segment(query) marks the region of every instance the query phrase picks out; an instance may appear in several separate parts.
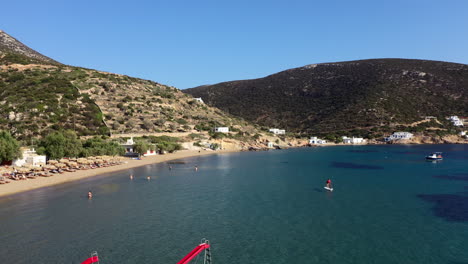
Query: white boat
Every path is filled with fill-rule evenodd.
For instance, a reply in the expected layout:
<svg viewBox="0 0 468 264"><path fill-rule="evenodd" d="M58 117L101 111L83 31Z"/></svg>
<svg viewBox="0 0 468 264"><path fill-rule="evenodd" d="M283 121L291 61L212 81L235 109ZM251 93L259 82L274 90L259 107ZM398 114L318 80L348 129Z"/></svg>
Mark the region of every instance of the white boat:
<svg viewBox="0 0 468 264"><path fill-rule="evenodd" d="M429 155L425 157L427 158L425 159L430 160L441 160L443 159L442 154L442 152L434 152Z"/></svg>

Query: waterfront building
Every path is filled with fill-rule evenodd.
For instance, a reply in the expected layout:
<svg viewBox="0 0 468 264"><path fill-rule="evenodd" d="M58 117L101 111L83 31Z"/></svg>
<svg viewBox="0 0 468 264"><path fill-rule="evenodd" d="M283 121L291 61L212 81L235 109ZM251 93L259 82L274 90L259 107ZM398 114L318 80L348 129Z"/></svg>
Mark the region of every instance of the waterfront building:
<svg viewBox="0 0 468 264"><path fill-rule="evenodd" d="M134 141L132 136L131 138L126 141L126 143L120 144L125 148L125 152L124 156L127 156L136 157L140 155L134 151L135 142ZM154 144L150 144L151 146L154 150L152 150L148 149L146 153L143 154L143 156L152 156L157 154L156 149L156 145Z"/></svg>
<svg viewBox="0 0 468 264"><path fill-rule="evenodd" d="M310 144L326 144L327 142L326 140L320 139L316 137L311 137L309 141Z"/></svg>
<svg viewBox="0 0 468 264"><path fill-rule="evenodd" d="M346 144L360 144L364 143L364 139L363 138L359 138L355 137L350 138L346 136L343 136L342 139L343 139L343 143Z"/></svg>
<svg viewBox="0 0 468 264"><path fill-rule="evenodd" d="M413 136L413 134L409 132L394 132L393 134L388 137L385 137L384 139L386 142L396 140L402 140L411 139Z"/></svg>
<svg viewBox="0 0 468 264"><path fill-rule="evenodd" d="M34 166L39 166L39 164L46 164L46 156L44 155L38 155L35 150L34 148L30 149L22 149L22 157L21 159L13 160L12 165L20 167L26 164Z"/></svg>

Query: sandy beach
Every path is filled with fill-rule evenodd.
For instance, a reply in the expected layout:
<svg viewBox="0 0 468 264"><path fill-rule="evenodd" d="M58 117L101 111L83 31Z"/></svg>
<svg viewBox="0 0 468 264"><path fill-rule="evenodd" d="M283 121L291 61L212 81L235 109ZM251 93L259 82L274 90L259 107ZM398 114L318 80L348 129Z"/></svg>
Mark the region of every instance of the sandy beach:
<svg viewBox="0 0 468 264"><path fill-rule="evenodd" d="M50 177L39 177L35 179L31 179L19 181L11 181L7 184L0 185L0 197L30 190L64 183L77 180L102 174L112 172L119 171L146 165L163 162L171 160L197 156L235 152L231 150L211 151L202 150L200 153L198 150L183 150L175 153L145 157L140 160L126 159L124 164L108 167L86 170L81 170L74 172L68 172Z"/></svg>

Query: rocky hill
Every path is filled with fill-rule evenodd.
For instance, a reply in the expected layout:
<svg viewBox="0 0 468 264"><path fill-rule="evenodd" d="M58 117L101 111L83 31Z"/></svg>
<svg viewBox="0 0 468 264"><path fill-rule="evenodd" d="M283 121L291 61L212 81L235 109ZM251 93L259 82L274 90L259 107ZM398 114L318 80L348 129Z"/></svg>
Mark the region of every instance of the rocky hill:
<svg viewBox="0 0 468 264"><path fill-rule="evenodd" d="M288 70L259 79L235 81L203 86L185 90L184 92L203 99L207 104L217 107L231 114L267 127L279 127L291 131L313 133L333 133L339 131L371 131L375 133L388 132L399 126L405 126L421 120L426 116L435 116L439 121L438 126L445 126L445 117L452 115L468 116L468 65L436 61L399 59L373 59L369 60L316 64Z"/></svg>
<svg viewBox="0 0 468 264"><path fill-rule="evenodd" d="M30 48L1 30L0 31L0 63L4 64L9 63L23 63L21 64L30 63L53 64L60 64L54 60L39 53Z"/></svg>
<svg viewBox="0 0 468 264"><path fill-rule="evenodd" d="M210 130L216 126L229 126L235 131L246 135L255 134L257 129L248 123L224 113L218 109L198 102L191 96L183 93L178 89L151 81L115 74L64 65L36 52L5 33L1 31L0 36L0 130L7 130L20 139L43 136L54 130L73 129L80 135L106 135L118 133L125 133L188 132L199 130Z"/></svg>

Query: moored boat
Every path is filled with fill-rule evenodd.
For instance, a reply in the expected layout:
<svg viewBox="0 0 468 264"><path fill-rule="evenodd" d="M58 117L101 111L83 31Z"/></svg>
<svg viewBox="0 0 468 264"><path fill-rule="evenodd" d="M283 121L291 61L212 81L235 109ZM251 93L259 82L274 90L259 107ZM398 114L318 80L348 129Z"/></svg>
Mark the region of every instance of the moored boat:
<svg viewBox="0 0 468 264"><path fill-rule="evenodd" d="M426 160L441 160L443 159L442 154L442 152L434 152L430 154L431 155L426 156Z"/></svg>

